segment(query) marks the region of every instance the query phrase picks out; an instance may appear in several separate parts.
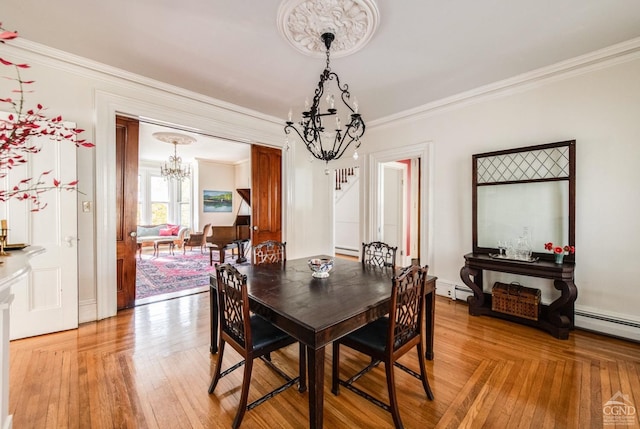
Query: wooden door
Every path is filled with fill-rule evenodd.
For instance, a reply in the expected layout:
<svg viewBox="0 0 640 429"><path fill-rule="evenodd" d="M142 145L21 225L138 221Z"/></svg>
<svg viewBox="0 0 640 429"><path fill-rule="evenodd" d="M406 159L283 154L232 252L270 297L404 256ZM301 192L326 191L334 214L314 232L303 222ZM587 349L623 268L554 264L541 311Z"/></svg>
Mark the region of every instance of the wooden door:
<svg viewBox="0 0 640 429"><path fill-rule="evenodd" d="M137 246L135 234L137 225L138 185L138 142L139 124L137 120L117 116L116 124L116 253L117 305L118 309L133 307L135 302L136 263L135 261Z"/></svg>
<svg viewBox="0 0 640 429"><path fill-rule="evenodd" d="M268 240L282 241L282 155L281 150L252 144L252 193L252 242L256 244Z"/></svg>

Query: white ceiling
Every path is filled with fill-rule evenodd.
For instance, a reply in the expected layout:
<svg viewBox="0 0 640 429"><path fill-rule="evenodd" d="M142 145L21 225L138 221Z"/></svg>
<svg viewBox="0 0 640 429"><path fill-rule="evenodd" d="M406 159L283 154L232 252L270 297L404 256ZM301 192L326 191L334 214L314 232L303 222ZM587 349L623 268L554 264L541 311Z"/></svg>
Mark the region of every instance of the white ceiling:
<svg viewBox="0 0 640 429"><path fill-rule="evenodd" d="M283 119L291 106L296 113L302 110L305 98L311 98L325 60L304 55L294 49L278 32L276 20L280 0L192 0L185 2L170 0L120 0L98 1L76 0L4 0L0 19L7 30L17 30L23 38ZM415 108L434 101L635 38L640 37L640 1L636 0L394 0L377 0L381 22L375 34L363 49L350 56L332 59L331 66L358 99L364 119L370 121Z"/></svg>
<svg viewBox="0 0 640 429"><path fill-rule="evenodd" d="M177 146L177 153L184 163L193 163L196 159L211 160L222 163L233 164L250 159L251 147L248 143L233 142L182 130L174 130L158 125L141 122L139 129L139 160L144 161L150 161L163 162L168 161L169 156L174 154L174 146L156 139L151 134L158 132L174 131L194 137L196 141L190 144Z"/></svg>

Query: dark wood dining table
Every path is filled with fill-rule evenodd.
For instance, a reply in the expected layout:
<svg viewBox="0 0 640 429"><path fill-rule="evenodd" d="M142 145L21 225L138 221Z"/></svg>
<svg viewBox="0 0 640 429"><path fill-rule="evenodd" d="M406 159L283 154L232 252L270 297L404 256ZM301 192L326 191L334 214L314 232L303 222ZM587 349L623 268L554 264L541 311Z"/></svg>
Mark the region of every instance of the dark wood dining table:
<svg viewBox="0 0 640 429"><path fill-rule="evenodd" d="M360 262L336 257L329 278L313 278L307 263L309 257L287 261L282 265L238 265L237 270L246 275L251 309L254 313L261 315L305 345L307 349L308 363L309 409L310 428L322 428L323 420L325 347L337 339L388 313L393 273L387 269L364 268ZM433 333L435 302L435 276L428 276L425 294L425 320L426 358L433 359ZM215 275L211 275L210 285L211 313L211 353L217 353L219 321L217 298L217 284ZM329 256L319 255L312 258L321 258Z"/></svg>

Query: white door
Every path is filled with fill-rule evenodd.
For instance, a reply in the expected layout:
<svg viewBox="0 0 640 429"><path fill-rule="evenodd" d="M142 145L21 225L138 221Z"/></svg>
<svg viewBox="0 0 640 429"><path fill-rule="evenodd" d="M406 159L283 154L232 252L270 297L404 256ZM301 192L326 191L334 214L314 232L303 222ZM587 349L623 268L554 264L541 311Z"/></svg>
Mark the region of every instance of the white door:
<svg viewBox="0 0 640 429"><path fill-rule="evenodd" d="M392 246L398 246L397 259L397 263L402 266L407 265L403 259L406 255L405 246L405 209L406 199L404 187L406 180L406 175L407 169L405 164L393 162L383 164L383 199L382 203L383 209L383 216L382 241Z"/></svg>
<svg viewBox="0 0 640 429"><path fill-rule="evenodd" d="M52 190L41 194L42 201L48 203L45 208L37 212L31 212L29 203L22 201L12 200L5 204L3 219L7 219L9 243L24 243L43 247L46 251L30 260L32 271L20 281L12 286L12 293L16 297L11 305L10 338L14 339L77 328L78 322L77 230L77 195L76 191ZM24 178L32 177L36 180L42 172L51 171L46 177L47 184L51 182L51 178L55 178L64 183L68 183L76 179L76 146L70 141L58 142L44 138L34 140L43 149L38 153L30 156L28 163L12 170L7 183L13 183ZM66 124L72 128L74 124Z"/></svg>

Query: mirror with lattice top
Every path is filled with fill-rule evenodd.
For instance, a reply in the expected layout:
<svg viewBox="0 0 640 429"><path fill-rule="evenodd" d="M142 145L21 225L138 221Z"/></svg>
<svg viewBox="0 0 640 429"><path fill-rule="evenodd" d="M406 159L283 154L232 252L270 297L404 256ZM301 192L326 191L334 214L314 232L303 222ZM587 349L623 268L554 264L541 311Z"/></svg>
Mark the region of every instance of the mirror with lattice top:
<svg viewBox="0 0 640 429"><path fill-rule="evenodd" d="M498 253L498 242L514 241L526 231L534 255L543 259L553 259L553 255L544 249L544 244L550 242L559 245L575 245L575 140L477 154L473 155L473 253ZM573 260L574 255L568 255L569 260Z"/></svg>

